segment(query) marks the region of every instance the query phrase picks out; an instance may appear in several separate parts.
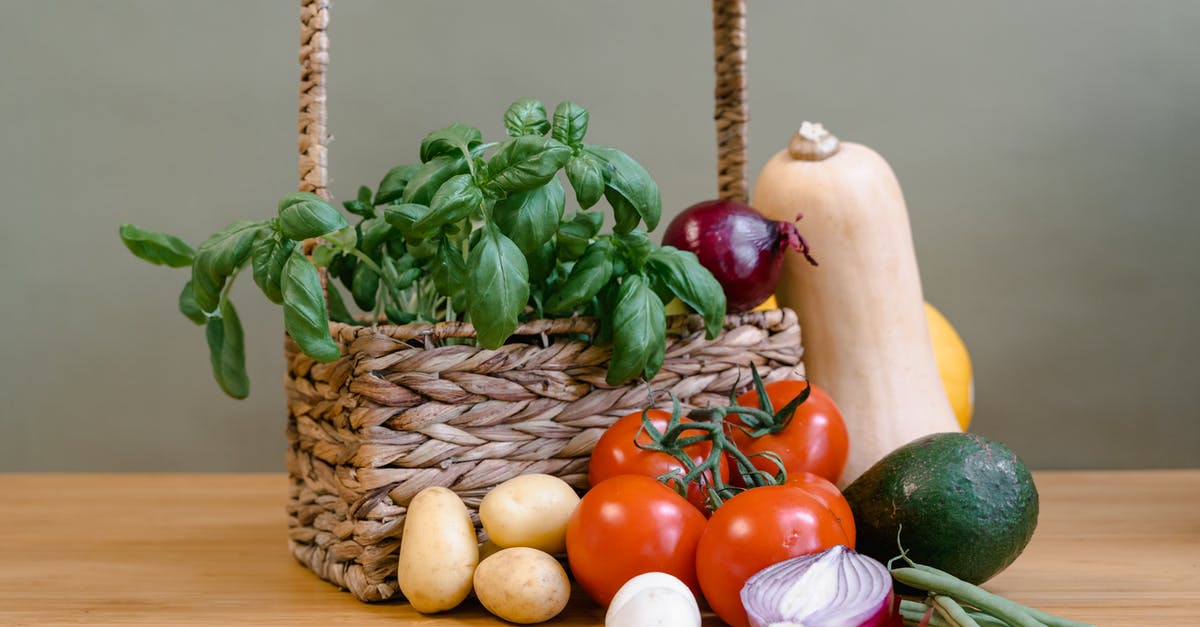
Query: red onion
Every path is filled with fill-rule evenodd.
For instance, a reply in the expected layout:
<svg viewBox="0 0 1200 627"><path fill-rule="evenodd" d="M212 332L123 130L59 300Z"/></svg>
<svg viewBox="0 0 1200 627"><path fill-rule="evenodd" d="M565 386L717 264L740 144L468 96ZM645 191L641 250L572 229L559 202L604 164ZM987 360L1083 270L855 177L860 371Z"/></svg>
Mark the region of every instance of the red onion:
<svg viewBox="0 0 1200 627"><path fill-rule="evenodd" d="M809 253L809 247L793 223L770 221L752 208L732 201L710 200L689 207L673 219L664 233L663 244L695 253L703 266L708 269L724 288L729 313L750 310L762 303L774 292L778 282L785 249L790 247L806 257L811 264L817 265Z"/></svg>
<svg viewBox="0 0 1200 627"><path fill-rule="evenodd" d="M846 626L855 627L886 627L897 624L891 576L884 565L843 545L837 545L825 551L789 559L763 569L748 579L741 591L741 598L752 627Z"/></svg>

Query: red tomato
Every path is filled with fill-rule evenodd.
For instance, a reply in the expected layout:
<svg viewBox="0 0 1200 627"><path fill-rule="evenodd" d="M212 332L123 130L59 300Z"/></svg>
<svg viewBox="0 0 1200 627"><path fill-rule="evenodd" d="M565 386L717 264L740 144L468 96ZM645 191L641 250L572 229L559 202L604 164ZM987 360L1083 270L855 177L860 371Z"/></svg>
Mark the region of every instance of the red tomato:
<svg viewBox="0 0 1200 627"><path fill-rule="evenodd" d="M638 448L634 443L645 445L651 442L650 434L643 432L638 436L642 423L642 412L635 412L623 417L609 427L597 442L591 455L588 478L590 486L595 486L602 481L622 474L637 474L655 478L673 471L687 472L681 463L670 454ZM687 499L703 513L708 516L706 488L694 483L689 485ZM711 452L711 442L706 441L688 447L685 451L696 464L702 463ZM671 413L653 409L648 412L654 426L661 431L665 430ZM727 481L729 477L728 461L723 458L719 461L718 470L723 481ZM704 434L699 430L684 431L684 437ZM704 475L706 485L711 485L712 473L707 471ZM685 417L683 422L693 422Z"/></svg>
<svg viewBox="0 0 1200 627"><path fill-rule="evenodd" d="M748 620L740 598L740 591L748 578L769 565L794 557L824 550L839 544L851 545L836 516L816 498L801 488L783 485L753 488L731 498L715 511L707 525L697 547L697 574L704 596L715 613L725 622L735 627L748 627Z"/></svg>
<svg viewBox="0 0 1200 627"><path fill-rule="evenodd" d="M621 475L599 483L586 493L568 521L566 537L568 559L575 578L592 599L606 607L623 584L639 574L657 571L674 575L698 593L699 589L696 574L696 548L706 523L705 517L678 494L654 479L640 475Z"/></svg>
<svg viewBox="0 0 1200 627"><path fill-rule="evenodd" d="M828 508L838 520L848 539L847 547L854 548L856 540L856 529L851 508L841 492L833 483L815 474L804 472L790 472L787 480L786 485L800 488L804 490Z"/></svg>
<svg viewBox="0 0 1200 627"><path fill-rule="evenodd" d="M813 385L809 397L799 406L788 426L779 432L751 439L739 429L730 429L731 435L739 449L748 456L766 451L777 453L788 472L812 472L834 483L838 481L846 463L848 448L848 433L842 416L831 398L817 386ZM774 409L778 411L802 392L809 383L797 379L768 383L765 387ZM774 474L778 472L778 467L771 460L761 457L750 457L756 468ZM736 398L739 405L758 408L758 397L753 389ZM736 415L730 414L726 421L736 424L742 424Z"/></svg>

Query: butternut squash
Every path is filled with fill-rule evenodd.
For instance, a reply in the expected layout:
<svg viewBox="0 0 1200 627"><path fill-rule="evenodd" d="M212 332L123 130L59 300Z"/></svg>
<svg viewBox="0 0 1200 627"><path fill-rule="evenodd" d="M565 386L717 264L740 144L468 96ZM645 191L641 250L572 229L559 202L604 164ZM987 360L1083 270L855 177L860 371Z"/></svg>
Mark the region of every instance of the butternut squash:
<svg viewBox="0 0 1200 627"><path fill-rule="evenodd" d="M803 229L821 265L814 267L790 250L786 256L777 293L779 305L796 310L801 324L807 377L832 395L841 410L850 435L849 457L840 484L845 487L877 461L915 438L937 432L961 431L942 385L932 349L907 211L898 181L885 160L867 146L840 141L818 124L805 122L786 148L767 162L754 188L754 206L770 220L792 220L803 213Z"/></svg>

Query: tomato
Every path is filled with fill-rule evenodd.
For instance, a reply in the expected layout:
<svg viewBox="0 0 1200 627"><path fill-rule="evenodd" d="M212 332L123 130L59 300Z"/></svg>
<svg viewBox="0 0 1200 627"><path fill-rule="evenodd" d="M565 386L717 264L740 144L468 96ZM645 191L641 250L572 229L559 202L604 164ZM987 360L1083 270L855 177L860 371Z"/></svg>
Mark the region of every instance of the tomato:
<svg viewBox="0 0 1200 627"><path fill-rule="evenodd" d="M577 581L593 600L606 607L623 584L637 575L655 571L668 573L680 579L694 591L699 592L696 571L696 549L706 522L705 516L677 493L652 478L640 475L620 475L599 483L586 493L568 521L566 539L569 564Z"/></svg>
<svg viewBox="0 0 1200 627"><path fill-rule="evenodd" d="M670 454L638 448L635 443L644 445L652 442L649 433L642 432L638 436L642 423L642 413L638 411L622 417L607 430L597 442L591 456L588 473L589 485L594 486L607 479L624 474L637 474L655 478L673 471L686 472L682 464ZM688 486L688 500L704 514L708 515L706 488L693 483ZM685 452L697 465L703 462L711 452L712 443L706 441L685 448ZM648 413L653 425L661 431L665 430L670 416L666 411L651 409ZM718 471L723 481L728 481L729 471L727 459L723 458L718 463ZM689 430L682 433L684 437L704 434L699 430ZM712 473L707 471L704 475L706 485L711 485ZM693 422L685 417L683 422Z"/></svg>
<svg viewBox="0 0 1200 627"><path fill-rule="evenodd" d="M704 596L713 610L725 622L736 627L747 627L748 621L740 599L740 591L748 578L769 565L794 557L824 550L839 544L852 546L836 516L816 497L798 487L782 485L753 488L734 496L717 509L709 520L697 548L697 574Z"/></svg>
<svg viewBox="0 0 1200 627"><path fill-rule="evenodd" d="M808 398L798 406L791 421L780 431L752 439L740 429L734 428L729 430L738 448L748 456L767 451L776 452L788 472L812 472L834 483L838 481L846 463L849 441L847 429L840 413L830 396L814 384ZM785 380L767 384L765 388L775 411L779 410L801 393L809 383L797 380ZM755 468L774 474L779 471L774 462L763 457L750 457ZM739 405L758 408L758 397L753 389L736 398ZM742 424L735 414L729 414L727 421L736 424Z"/></svg>
<svg viewBox="0 0 1200 627"><path fill-rule="evenodd" d="M834 484L815 474L804 472L790 472L785 485L801 488L828 508L838 520L848 540L847 546L854 548L856 539L856 529L851 508L841 492Z"/></svg>

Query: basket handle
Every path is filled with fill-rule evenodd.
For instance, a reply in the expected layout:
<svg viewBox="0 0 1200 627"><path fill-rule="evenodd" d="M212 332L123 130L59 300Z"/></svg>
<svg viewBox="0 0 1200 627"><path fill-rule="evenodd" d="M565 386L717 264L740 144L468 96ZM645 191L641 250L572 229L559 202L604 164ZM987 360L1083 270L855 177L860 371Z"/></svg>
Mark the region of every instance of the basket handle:
<svg viewBox="0 0 1200 627"><path fill-rule="evenodd" d="M301 67L299 89L299 190L313 192L328 201L330 197L328 190L328 142L326 98L326 71L329 60L329 43L327 31L329 23L330 0L302 0L299 59Z"/></svg>
<svg viewBox="0 0 1200 627"><path fill-rule="evenodd" d="M716 123L718 178L718 195L720 199L744 203L748 202L747 171L747 131L749 112L746 96L746 0L713 0L713 21L715 76L715 101L714 118Z"/></svg>
<svg viewBox="0 0 1200 627"><path fill-rule="evenodd" d="M720 198L745 203L748 199L746 162L748 113L745 72L746 54L746 0L713 0L713 23L715 74L715 110L718 162L718 194ZM313 192L328 200L328 133L326 123L326 71L329 60L329 44L328 33L330 0L302 0L300 40L299 139L299 190Z"/></svg>

